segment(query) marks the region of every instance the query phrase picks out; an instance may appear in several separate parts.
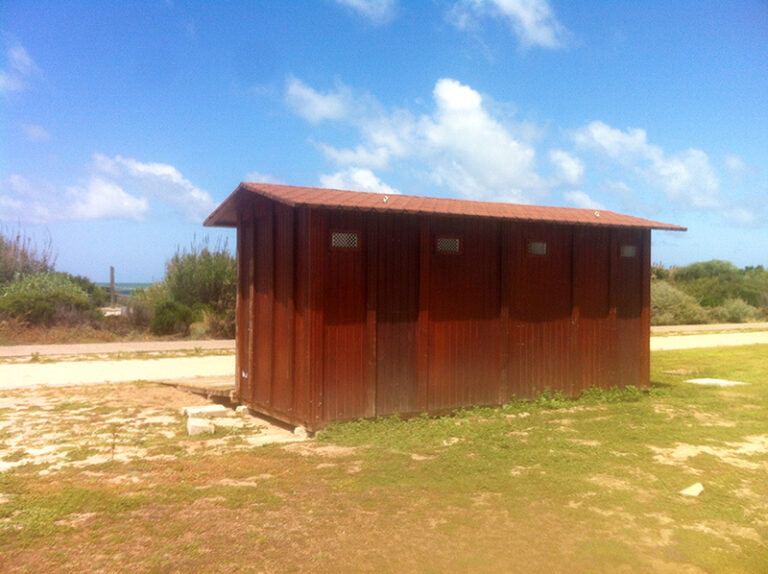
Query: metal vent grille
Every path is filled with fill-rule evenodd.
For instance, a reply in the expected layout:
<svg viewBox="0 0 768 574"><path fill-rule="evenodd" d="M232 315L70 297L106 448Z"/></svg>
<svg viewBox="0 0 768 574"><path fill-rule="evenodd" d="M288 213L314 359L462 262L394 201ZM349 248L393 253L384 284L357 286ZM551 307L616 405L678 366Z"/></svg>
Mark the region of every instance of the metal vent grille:
<svg viewBox="0 0 768 574"><path fill-rule="evenodd" d="M461 245L460 244L460 238L454 237L438 237L436 241L436 248L438 252L449 253L459 253Z"/></svg>
<svg viewBox="0 0 768 574"><path fill-rule="evenodd" d="M527 250L529 254L534 255L547 255L547 243L542 241L530 241L527 246Z"/></svg>
<svg viewBox="0 0 768 574"><path fill-rule="evenodd" d="M358 233L354 232L332 232L331 237L331 247L342 249L356 249L359 245Z"/></svg>
<svg viewBox="0 0 768 574"><path fill-rule="evenodd" d="M621 245L620 250L620 256L624 258L633 258L637 256L637 249L636 245L628 244L624 244L626 245Z"/></svg>

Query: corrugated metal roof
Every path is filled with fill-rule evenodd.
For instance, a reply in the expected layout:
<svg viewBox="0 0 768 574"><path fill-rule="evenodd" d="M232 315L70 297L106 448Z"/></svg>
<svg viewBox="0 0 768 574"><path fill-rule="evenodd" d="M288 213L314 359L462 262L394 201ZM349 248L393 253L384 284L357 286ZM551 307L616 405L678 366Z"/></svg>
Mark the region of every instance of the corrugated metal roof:
<svg viewBox="0 0 768 574"><path fill-rule="evenodd" d="M623 227L686 231L684 227L602 210L561 207L554 207L402 195L398 194L388 195L374 193L260 183L247 183L243 182L205 221L204 226L234 227L237 221L237 197L245 193L252 193L294 207L304 206L308 207L379 212L484 217L523 221L610 227Z"/></svg>

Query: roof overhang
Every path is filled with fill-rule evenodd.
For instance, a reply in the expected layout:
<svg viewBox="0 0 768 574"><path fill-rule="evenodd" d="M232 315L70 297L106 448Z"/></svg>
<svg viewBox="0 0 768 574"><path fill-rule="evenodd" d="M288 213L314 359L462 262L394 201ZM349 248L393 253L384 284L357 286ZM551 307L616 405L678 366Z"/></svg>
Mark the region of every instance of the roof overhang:
<svg viewBox="0 0 768 574"><path fill-rule="evenodd" d="M260 183L247 183L243 182L211 214L204 222L205 227L237 227L238 215L245 198L254 196L261 197L292 207L304 207L371 212L491 218L509 220L583 226L610 227L686 231L685 227L602 210L562 207L553 207L402 195L398 194L389 195L374 193Z"/></svg>

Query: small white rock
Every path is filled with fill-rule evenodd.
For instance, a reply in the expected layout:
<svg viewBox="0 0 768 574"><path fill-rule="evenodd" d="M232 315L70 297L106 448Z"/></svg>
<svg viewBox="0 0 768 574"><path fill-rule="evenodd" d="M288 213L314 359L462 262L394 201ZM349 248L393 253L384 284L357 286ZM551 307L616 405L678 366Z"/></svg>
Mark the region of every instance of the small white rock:
<svg viewBox="0 0 768 574"><path fill-rule="evenodd" d="M235 410L235 414L242 417L247 416L250 414L249 408L245 405L238 405Z"/></svg>
<svg viewBox="0 0 768 574"><path fill-rule="evenodd" d="M704 488L701 483L696 483L680 491L680 494L686 496L696 497L700 495Z"/></svg>
<svg viewBox="0 0 768 574"><path fill-rule="evenodd" d="M302 426L298 426L294 429L293 434L298 438L304 439L308 438L308 434L306 429Z"/></svg>
<svg viewBox="0 0 768 574"><path fill-rule="evenodd" d="M196 418L189 417L187 421L187 431L190 436L194 436L205 433L213 434L216 431L213 423L210 419Z"/></svg>
<svg viewBox="0 0 768 574"><path fill-rule="evenodd" d="M211 405L195 406L183 407L181 411L183 416L198 418L206 418L223 416L227 416L230 412L228 408L222 405L216 404Z"/></svg>

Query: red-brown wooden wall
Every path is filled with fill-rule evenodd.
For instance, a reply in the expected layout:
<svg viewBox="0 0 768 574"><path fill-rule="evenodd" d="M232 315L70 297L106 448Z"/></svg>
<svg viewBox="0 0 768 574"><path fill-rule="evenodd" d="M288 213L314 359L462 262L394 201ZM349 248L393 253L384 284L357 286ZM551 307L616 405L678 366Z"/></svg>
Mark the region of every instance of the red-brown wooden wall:
<svg viewBox="0 0 768 574"><path fill-rule="evenodd" d="M487 218L432 216L291 207L263 198L249 198L240 206L238 227L237 380L239 399L256 410L314 430L331 421L390 414L443 411L463 406L501 404L513 398L532 398L548 388L574 397L590 386L634 385L647 388L649 377L650 230L529 223ZM332 248L330 238L333 231L356 232L360 239L357 249ZM435 248L437 237L460 238L460 253L442 253ZM547 255L529 253L528 243L547 242ZM635 245L635 257L621 257L621 245Z"/></svg>

